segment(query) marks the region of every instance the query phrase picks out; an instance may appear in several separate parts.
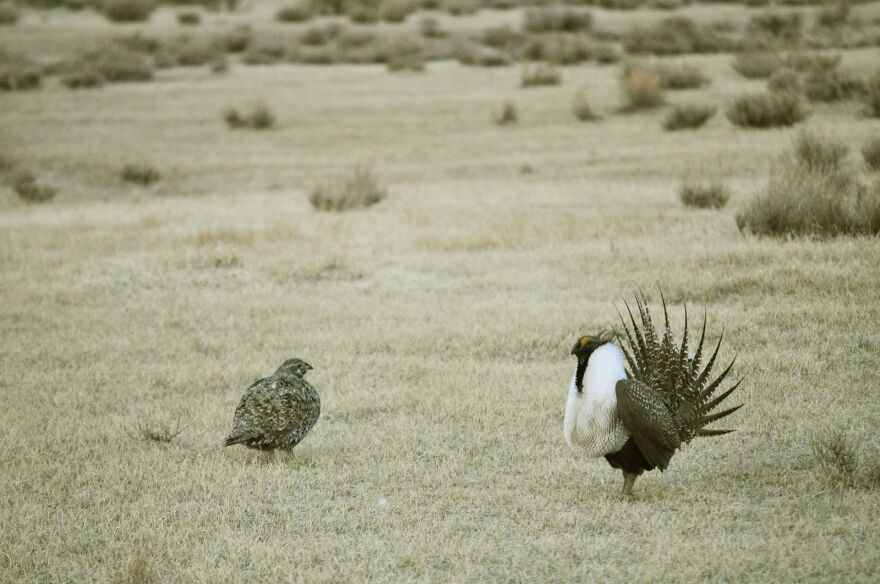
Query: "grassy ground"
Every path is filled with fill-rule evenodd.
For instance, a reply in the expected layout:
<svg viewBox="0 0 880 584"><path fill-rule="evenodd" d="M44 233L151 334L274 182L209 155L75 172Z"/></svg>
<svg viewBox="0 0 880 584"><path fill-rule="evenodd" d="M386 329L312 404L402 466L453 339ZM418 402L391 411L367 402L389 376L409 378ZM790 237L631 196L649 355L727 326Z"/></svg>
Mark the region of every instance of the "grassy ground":
<svg viewBox="0 0 880 584"><path fill-rule="evenodd" d="M4 94L0 122L3 153L44 173L61 188L52 203L27 207L5 186L0 196L1 390L6 406L0 413L0 575L8 581L107 581L143 565L162 581L712 581L875 581L880 560L880 490L848 486L817 465L809 443L826 428L845 428L866 460L877 453L880 247L872 238L780 241L745 237L736 231L733 215L765 181L770 160L789 146L796 130L744 131L718 115L696 133L662 131L663 110L620 116L616 67L565 68L563 86L521 90L518 67L487 71L434 62L424 74L393 75L374 66L234 68L224 77L187 69L163 73L158 81L74 93L54 86L32 93ZM675 457L668 472L639 479L632 502L617 497L622 478L603 461L580 460L564 444L560 425L573 362L567 351L577 335L615 325L614 302L636 285L652 291L659 282L673 300L708 310L712 338L725 328L726 358L738 353L737 373L746 375L732 436L694 442ZM220 446L243 388L293 355L313 363L312 381L322 390L323 419L301 447L273 458ZM314 181L360 162L373 163L389 183L390 198L372 209L344 214L315 213L305 197ZM681 177L694 170L721 174L735 194L722 211L687 211L675 198ZM706 88L673 97L722 104L758 84L741 80L730 68L730 56L692 58L713 80ZM807 124L859 145L880 128L846 106L818 106ZM259 97L278 115L278 128L265 132L230 132L221 121L222 110ZM159 167L164 180L150 189L123 185L116 174L129 161ZM141 424L156 426L179 419L187 429L168 445L134 438ZM585 85L604 121L575 123L570 102ZM507 128L491 124L491 112L505 99L517 104L520 123ZM875 61L877 49L846 53L845 62L856 67Z"/></svg>

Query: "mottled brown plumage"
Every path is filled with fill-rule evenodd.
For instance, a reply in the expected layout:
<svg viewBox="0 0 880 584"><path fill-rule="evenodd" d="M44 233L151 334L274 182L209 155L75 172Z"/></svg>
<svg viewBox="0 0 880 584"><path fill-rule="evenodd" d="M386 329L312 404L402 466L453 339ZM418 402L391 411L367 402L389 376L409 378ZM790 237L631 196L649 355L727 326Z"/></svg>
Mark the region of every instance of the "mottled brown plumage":
<svg viewBox="0 0 880 584"><path fill-rule="evenodd" d="M304 375L313 367L299 359L289 359L282 364L272 376L261 379L250 386L242 397L234 415L234 428L225 441L225 446L240 444L260 450L290 449L297 445L314 426L320 416L320 398L317 389L305 380Z"/></svg>

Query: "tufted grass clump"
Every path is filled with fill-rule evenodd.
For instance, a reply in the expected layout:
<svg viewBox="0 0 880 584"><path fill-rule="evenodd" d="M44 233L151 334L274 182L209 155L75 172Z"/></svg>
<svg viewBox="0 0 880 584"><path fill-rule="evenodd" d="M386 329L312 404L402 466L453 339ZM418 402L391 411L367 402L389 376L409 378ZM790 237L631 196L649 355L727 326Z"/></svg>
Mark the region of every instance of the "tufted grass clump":
<svg viewBox="0 0 880 584"><path fill-rule="evenodd" d="M632 111L657 107L665 102L662 88L660 75L655 68L640 62L629 62L624 67L621 78L621 85L624 93L625 101L623 111Z"/></svg>
<svg viewBox="0 0 880 584"><path fill-rule="evenodd" d="M61 83L69 89L85 89L102 87L105 82L103 75L89 67L81 67L65 75L61 79Z"/></svg>
<svg viewBox="0 0 880 584"><path fill-rule="evenodd" d="M38 182L34 175L28 172L19 171L10 178L9 183L13 190L25 201L31 203L42 203L51 200L57 194L57 190L52 186Z"/></svg>
<svg viewBox="0 0 880 584"><path fill-rule="evenodd" d="M706 182L693 179L688 179L683 182L678 191L679 200L687 207L691 207L705 209L719 209L725 206L731 196L728 188L722 182L715 180Z"/></svg>
<svg viewBox="0 0 880 584"><path fill-rule="evenodd" d="M749 79L764 79L768 78L776 71L784 66L784 59L775 52L755 50L747 50L737 54L733 63L733 68L743 77Z"/></svg>
<svg viewBox="0 0 880 584"><path fill-rule="evenodd" d="M128 433L131 438L162 443L171 443L186 430L186 426L182 426L180 418L172 422L167 420L149 419L141 419L135 424L134 431Z"/></svg>
<svg viewBox="0 0 880 584"><path fill-rule="evenodd" d="M864 87L864 94L865 112L869 117L880 118L880 69L878 69L871 78L866 81Z"/></svg>
<svg viewBox="0 0 880 584"><path fill-rule="evenodd" d="M147 22L157 6L155 0L105 0L102 5L102 11L106 18L112 22L118 23L141 22Z"/></svg>
<svg viewBox="0 0 880 584"><path fill-rule="evenodd" d="M145 186L149 186L159 181L162 175L153 167L141 164L128 164L123 167L120 173L121 180L128 182Z"/></svg>
<svg viewBox="0 0 880 584"><path fill-rule="evenodd" d="M309 195L309 201L316 210L339 212L366 208L376 204L387 198L388 194L387 188L372 169L366 166L357 166L349 175L339 175L317 185L312 190Z"/></svg>
<svg viewBox="0 0 880 584"><path fill-rule="evenodd" d="M36 89L40 87L42 83L42 76L39 69L31 65L19 63L11 63L6 65L0 65L0 91L22 91Z"/></svg>
<svg viewBox="0 0 880 584"><path fill-rule="evenodd" d="M11 2L0 2L0 25L13 25L17 23L19 18L19 14L16 5Z"/></svg>
<svg viewBox="0 0 880 584"><path fill-rule="evenodd" d="M388 22L397 23L403 22L411 13L415 11L417 7L414 0L381 0L378 6L377 15L383 20Z"/></svg>
<svg viewBox="0 0 880 584"><path fill-rule="evenodd" d="M664 120L663 125L666 130L674 131L688 129L695 129L704 125L717 112L717 107L709 105L693 104L680 104L675 106L668 114Z"/></svg>
<svg viewBox="0 0 880 584"><path fill-rule="evenodd" d="M728 108L726 114L731 123L737 126L745 128L766 128L791 126L805 119L809 113L800 95L788 92L768 92L742 95L735 100Z"/></svg>
<svg viewBox="0 0 880 584"><path fill-rule="evenodd" d="M313 11L307 4L301 3L282 7L275 13L275 21L286 23L299 22L304 22L310 20L314 15Z"/></svg>
<svg viewBox="0 0 880 584"><path fill-rule="evenodd" d="M767 85L768 90L772 92L785 92L800 93L802 90L802 85L800 77L793 68L784 67L774 72L768 80Z"/></svg>
<svg viewBox="0 0 880 584"><path fill-rule="evenodd" d="M543 62L538 64L527 65L524 67L521 78L521 84L523 88L557 85L561 83L562 79L560 69L551 63Z"/></svg>
<svg viewBox="0 0 880 584"><path fill-rule="evenodd" d="M874 137L866 142L862 147L861 152L865 163L868 168L873 171L880 171L880 137Z"/></svg>
<svg viewBox="0 0 880 584"><path fill-rule="evenodd" d="M591 29L593 22L592 13L574 8L559 5L542 7L529 7L525 13L524 30L533 33L558 32L570 32L574 33L587 32Z"/></svg>
<svg viewBox="0 0 880 584"><path fill-rule="evenodd" d="M662 88L667 89L677 90L699 88L706 84L709 80L703 73L700 68L694 65L685 63L679 64L661 65L657 67L660 78L660 83Z"/></svg>
<svg viewBox="0 0 880 584"><path fill-rule="evenodd" d="M114 46L111 46L87 56L85 60L88 64L88 68L99 74L108 82L143 82L152 80L154 76L154 67L149 56L142 53Z"/></svg>

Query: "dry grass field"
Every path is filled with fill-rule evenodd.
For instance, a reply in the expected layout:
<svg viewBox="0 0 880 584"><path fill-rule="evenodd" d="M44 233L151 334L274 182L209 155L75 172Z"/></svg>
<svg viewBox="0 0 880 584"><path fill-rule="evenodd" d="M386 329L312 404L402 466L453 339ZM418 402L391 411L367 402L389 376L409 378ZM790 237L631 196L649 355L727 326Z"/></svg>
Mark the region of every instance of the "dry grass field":
<svg viewBox="0 0 880 584"><path fill-rule="evenodd" d="M880 571L880 440L876 437L880 414L880 243L875 236L761 238L739 233L734 217L766 183L769 170L800 129L745 130L717 114L697 131L667 132L662 127L668 107L622 114L618 64L564 66L560 85L522 89L522 67L471 68L446 60L428 63L424 72L390 73L384 65L233 65L222 76L191 67L161 71L155 80L72 92L49 80L37 91L0 93L0 151L6 163L26 167L59 190L47 204L26 204L7 186L0 187L0 394L0 580L11 582L158 581L165 582L343 581L452 582L876 582ZM710 340L724 331L726 360L738 354L735 373L747 379L731 400L747 404L727 423L739 431L717 439L697 439L677 454L668 470L640 478L631 501L620 498L621 476L602 460L582 460L567 448L560 428L574 363L568 349L578 335L616 326L619 301L640 286L659 307L658 284L674 304L674 321L681 325L681 303L709 315ZM270 456L221 445L243 389L294 355L316 366L308 376L322 391L323 415L315 430L294 451ZM0 32L0 46L63 47L93 41L113 26L91 14L31 12ZM307 198L315 184L360 165L371 166L388 187L388 198L367 209L339 213L315 211ZM765 83L741 78L725 53L666 59L698 65L711 83L667 96L668 102L725 104ZM856 103L813 104L804 126L850 144L852 165L862 144L880 132L880 120L865 118ZM694 174L722 179L733 195L721 210L686 209L677 198L681 180ZM276 125L267 131L229 130L222 112L257 101L272 109ZM815 450L836 429L849 438L855 459L851 468L830 466ZM123 182L118 173L128 163L155 167L163 178L151 187ZM863 72L877 66L880 49L842 50L843 64ZM585 87L601 120L582 124L572 115L572 100ZM517 123L498 126L491 117L504 101L516 105ZM177 25L164 8L144 28L157 33ZM143 434L179 426L181 433L166 443ZM213 19L255 18L274 12L261 6L241 16L209 15ZM468 19L516 18L517 12L487 12ZM650 10L609 17L647 19Z"/></svg>

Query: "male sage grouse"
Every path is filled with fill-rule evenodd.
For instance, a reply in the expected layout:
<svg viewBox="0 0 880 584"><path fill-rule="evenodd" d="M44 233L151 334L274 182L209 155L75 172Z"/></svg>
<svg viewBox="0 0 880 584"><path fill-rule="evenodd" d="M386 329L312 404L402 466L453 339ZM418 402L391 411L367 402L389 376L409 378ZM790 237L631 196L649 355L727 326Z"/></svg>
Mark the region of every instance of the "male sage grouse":
<svg viewBox="0 0 880 584"><path fill-rule="evenodd" d="M641 323L637 324L629 305L625 304L633 330L621 316L626 343L615 344L608 333L579 337L571 353L577 357L578 363L569 391L563 427L566 440L571 448L590 457L604 456L610 465L623 471L623 495L630 495L636 477L655 468L666 469L675 450L696 436L715 436L725 434L732 430L708 429L704 426L736 411L741 405L713 413L714 409L739 386L742 380L712 399L733 365L733 361L712 381L710 377L722 340L701 370L706 323L704 318L701 337L692 358L688 353L687 311L685 306L683 339L679 347L673 342L665 300L661 300L666 324L662 333L654 328L644 294L636 293L635 300Z"/></svg>
<svg viewBox="0 0 880 584"><path fill-rule="evenodd" d="M304 379L305 374L314 367L303 361L295 358L286 360L272 376L259 380L249 387L241 399L234 416L234 428L225 441L225 446L242 444L248 447L263 450L290 449L297 445L314 426L320 416L320 399L317 389Z"/></svg>

